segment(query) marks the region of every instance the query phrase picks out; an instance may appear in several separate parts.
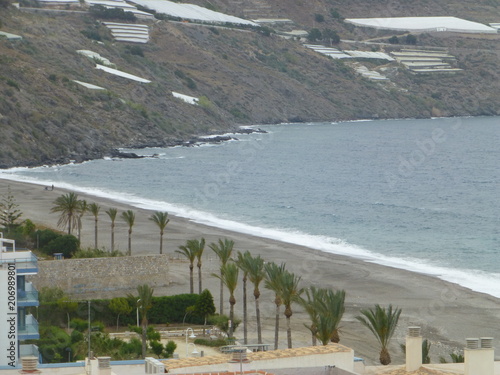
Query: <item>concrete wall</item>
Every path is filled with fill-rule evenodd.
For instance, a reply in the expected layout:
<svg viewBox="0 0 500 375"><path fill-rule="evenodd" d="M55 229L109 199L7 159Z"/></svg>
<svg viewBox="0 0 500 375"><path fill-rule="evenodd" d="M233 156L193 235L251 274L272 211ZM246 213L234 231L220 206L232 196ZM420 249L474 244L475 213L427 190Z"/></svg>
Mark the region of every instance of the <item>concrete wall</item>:
<svg viewBox="0 0 500 375"><path fill-rule="evenodd" d="M137 285L146 283L153 287L161 287L168 286L171 282L169 275L169 257L165 255L143 255L138 256L107 258L52 260L39 261L39 274L30 278L38 290L45 286L50 287L58 286L67 293L79 298L92 297L104 298L109 294L115 294L124 295L129 292L135 292Z"/></svg>

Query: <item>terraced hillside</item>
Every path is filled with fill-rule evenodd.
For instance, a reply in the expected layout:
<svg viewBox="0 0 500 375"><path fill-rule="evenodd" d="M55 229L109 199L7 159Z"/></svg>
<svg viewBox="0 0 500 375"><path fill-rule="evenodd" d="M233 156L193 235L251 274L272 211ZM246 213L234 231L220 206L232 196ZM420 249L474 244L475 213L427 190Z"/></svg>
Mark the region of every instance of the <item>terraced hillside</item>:
<svg viewBox="0 0 500 375"><path fill-rule="evenodd" d="M11 6L0 9L1 31L22 35L22 40L0 39L0 166L33 165L99 157L117 147L174 144L198 134L216 133L247 124L305 121L331 121L367 118L419 117L499 114L499 35L462 35L443 33L418 35L416 48L436 49L454 55L456 68L463 69L458 74L416 75L396 61L366 59L354 61L336 60L305 47L305 40L288 40L273 33L194 24L163 19L136 20L129 23L147 25L149 41L142 44L115 41L103 22L123 22L101 18L82 9L75 11L49 11L18 9ZM286 29L335 30L343 41L334 47L342 50L379 51L387 53L404 49L405 32L400 35L401 45L387 42L393 33L356 28L343 22L341 17L355 17L430 14L428 2L394 2L373 4L366 1L326 1L270 0L265 5L254 4L262 13L294 20ZM493 22L495 7L486 2L456 4L439 2L432 14L454 10L454 15L485 23ZM245 16L254 2L229 2L214 0L202 5L237 16ZM96 69L102 61L79 54L76 50L89 50L109 61L114 69L152 81L142 83ZM360 63L367 69L383 74L389 80L375 82L357 73ZM198 105L193 105L173 96L172 92L199 99ZM78 84L74 80L99 86L105 90L93 90ZM330 40L319 40L324 44L330 47Z"/></svg>

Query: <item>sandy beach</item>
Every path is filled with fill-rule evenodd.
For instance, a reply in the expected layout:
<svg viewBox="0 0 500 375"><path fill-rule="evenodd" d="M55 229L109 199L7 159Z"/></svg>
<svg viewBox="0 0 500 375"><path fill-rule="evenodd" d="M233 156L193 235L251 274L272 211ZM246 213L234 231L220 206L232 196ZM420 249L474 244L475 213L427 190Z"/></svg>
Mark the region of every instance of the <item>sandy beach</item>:
<svg viewBox="0 0 500 375"><path fill-rule="evenodd" d="M353 348L356 356L362 357L368 365L378 363L378 345L372 334L355 319L361 308L369 308L378 303L383 306L390 304L403 309L398 329L391 345L391 353L394 365L405 362L399 344L404 342L407 327L413 325L422 326L422 335L432 341L431 356L433 362L439 362L439 356L446 356L455 349L463 348L467 337L494 337L497 344L500 333L500 300L491 296L475 292L430 276L379 265L348 257L328 254L309 248L228 231L195 223L183 218L170 216L170 222L166 229L164 239L164 252L175 258L179 257L174 251L188 239L204 237L208 243L215 242L220 238L229 238L235 241L235 249L261 255L267 261L286 262L286 268L302 277L302 287L314 285L346 290L346 312L341 324L341 343ZM114 206L120 212L131 209L137 214L132 236L132 252L133 256L159 253L159 229L148 219L152 212L112 201L79 194L81 199L97 203L102 207L99 222L99 247L110 247L110 221L104 210ZM67 192L57 187L52 191L45 190L44 186L5 180L0 178L0 198L5 195L9 185L24 219L30 219L36 224L56 228L58 216L50 212L54 199ZM177 260L170 265L171 278L175 281L170 287L155 291L155 296L189 292L188 264ZM272 344L274 335L274 311L273 294L262 287L261 305L264 334L264 342ZM219 280L210 275L218 270L218 264L212 251L207 248L203 260L204 288L211 290L218 308L218 290ZM307 315L295 304L295 310L292 318L294 346L305 346L311 343L310 334L302 323L307 322ZM82 234L82 247L94 245L94 217L88 214L84 219ZM115 233L116 248L124 252L127 248L127 225L117 217ZM249 342L256 342L255 313L253 298L249 292ZM281 320L280 347L284 348L286 344L285 319ZM242 318L241 288L238 288L236 312ZM241 325L236 334L240 339L243 335L243 330Z"/></svg>

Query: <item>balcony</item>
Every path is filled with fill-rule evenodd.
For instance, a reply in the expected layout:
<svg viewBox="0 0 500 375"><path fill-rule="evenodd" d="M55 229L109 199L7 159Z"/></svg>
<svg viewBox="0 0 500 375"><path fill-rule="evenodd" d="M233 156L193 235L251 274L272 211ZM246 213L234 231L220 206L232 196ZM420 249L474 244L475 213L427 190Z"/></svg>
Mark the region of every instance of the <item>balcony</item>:
<svg viewBox="0 0 500 375"><path fill-rule="evenodd" d="M39 306L38 296L38 292L31 282L27 282L25 285L25 290L18 290L17 302L19 307L35 306Z"/></svg>
<svg viewBox="0 0 500 375"><path fill-rule="evenodd" d="M9 251L7 252L0 252L0 264L15 263L16 265L17 274L19 275L38 274L38 260L36 256L30 251Z"/></svg>
<svg viewBox="0 0 500 375"><path fill-rule="evenodd" d="M39 333L38 327L38 323L34 317L30 314L26 315L25 322L26 323L22 325L20 324L18 328L18 340L38 339L40 338Z"/></svg>

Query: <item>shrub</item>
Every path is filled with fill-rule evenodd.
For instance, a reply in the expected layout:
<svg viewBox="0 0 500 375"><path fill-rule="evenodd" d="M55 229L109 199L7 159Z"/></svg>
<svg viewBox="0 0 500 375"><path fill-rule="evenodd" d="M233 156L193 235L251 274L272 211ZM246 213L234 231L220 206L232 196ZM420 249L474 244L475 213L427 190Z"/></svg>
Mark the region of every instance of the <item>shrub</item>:
<svg viewBox="0 0 500 375"><path fill-rule="evenodd" d="M85 332L88 328L88 321L83 319L77 318L73 318L75 319L71 319L70 323L70 327L77 331L81 332Z"/></svg>
<svg viewBox="0 0 500 375"><path fill-rule="evenodd" d="M314 17L315 21L318 22L324 22L325 20L324 16L321 14L315 14Z"/></svg>
<svg viewBox="0 0 500 375"><path fill-rule="evenodd" d="M399 44L399 38L396 36L392 36L392 37L388 39L389 43L394 44Z"/></svg>
<svg viewBox="0 0 500 375"><path fill-rule="evenodd" d="M177 347L177 344L173 341L168 341L166 345L165 346L165 353L167 358L168 358L172 357Z"/></svg>
<svg viewBox="0 0 500 375"><path fill-rule="evenodd" d="M144 57L144 53L142 48L140 46L134 45L132 46L127 46L125 47L128 52L132 55L136 55L139 56Z"/></svg>
<svg viewBox="0 0 500 375"><path fill-rule="evenodd" d="M86 30L82 30L81 33L88 38L93 40L100 41L103 39L97 30L88 29Z"/></svg>
<svg viewBox="0 0 500 375"><path fill-rule="evenodd" d="M75 343L83 341L84 339L85 338L83 333L77 330L73 330L70 337L71 337L71 343Z"/></svg>
<svg viewBox="0 0 500 375"><path fill-rule="evenodd" d="M52 255L55 253L62 253L65 258L70 258L78 250L79 246L79 241L75 236L71 235L63 235L57 237L48 243L48 244L41 250L47 254Z"/></svg>
<svg viewBox="0 0 500 375"><path fill-rule="evenodd" d="M133 354L141 356L142 354L142 341L135 337L133 337L129 342L122 345L120 349L120 354L124 355L125 354Z"/></svg>
<svg viewBox="0 0 500 375"><path fill-rule="evenodd" d="M131 12L125 11L119 8L107 8L101 5L94 5L89 8L91 14L98 18L107 19L117 19L122 20L135 21L136 19L135 15Z"/></svg>
<svg viewBox="0 0 500 375"><path fill-rule="evenodd" d="M188 88L193 89L193 90L197 88L197 86L193 79L192 80L189 76L186 80L186 85L187 83Z"/></svg>
<svg viewBox="0 0 500 375"><path fill-rule="evenodd" d="M220 347L224 346L229 345L229 341L227 339L223 338L219 338L215 340L199 338L194 340L194 344L196 345L200 345L212 347Z"/></svg>

